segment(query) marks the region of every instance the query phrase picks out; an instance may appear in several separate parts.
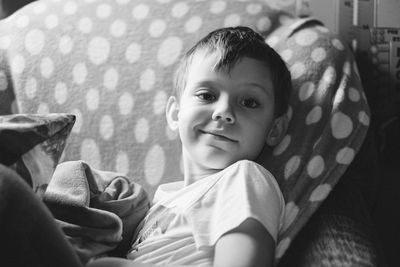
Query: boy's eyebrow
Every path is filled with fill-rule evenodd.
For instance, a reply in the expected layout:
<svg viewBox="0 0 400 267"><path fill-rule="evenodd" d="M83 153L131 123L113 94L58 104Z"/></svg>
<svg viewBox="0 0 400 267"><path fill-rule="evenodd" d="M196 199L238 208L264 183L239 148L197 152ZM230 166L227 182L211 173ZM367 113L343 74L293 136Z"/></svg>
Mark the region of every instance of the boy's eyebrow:
<svg viewBox="0 0 400 267"><path fill-rule="evenodd" d="M270 94L270 93L269 89L268 91L266 87L254 82L252 82L244 84L247 86L252 86L250 87L260 89L258 90L268 95Z"/></svg>

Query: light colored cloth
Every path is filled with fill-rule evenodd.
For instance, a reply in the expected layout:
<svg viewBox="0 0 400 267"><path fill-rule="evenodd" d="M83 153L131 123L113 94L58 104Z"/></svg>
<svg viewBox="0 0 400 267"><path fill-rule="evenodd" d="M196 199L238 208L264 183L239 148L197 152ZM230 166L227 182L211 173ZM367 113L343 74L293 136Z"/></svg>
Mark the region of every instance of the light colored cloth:
<svg viewBox="0 0 400 267"><path fill-rule="evenodd" d="M144 220L140 232L136 234L136 240L127 258L143 262L157 264L168 264L206 266L212 266L214 254L214 246L219 238L225 233L239 225L248 218L254 218L264 225L275 241L283 224L284 212L284 200L277 183L271 173L256 163L246 160L242 160L217 173L184 187L182 182L178 182L161 185L156 192L153 206Z"/></svg>
<svg viewBox="0 0 400 267"><path fill-rule="evenodd" d="M55 217L58 224L80 257L82 262L85 263L92 258L109 254L115 256L125 256L131 242L133 234L139 223L144 217L150 206L150 202L146 193L140 185L132 182L124 175L114 172L102 171L92 168L85 161L69 161L58 165L48 186L43 200Z"/></svg>

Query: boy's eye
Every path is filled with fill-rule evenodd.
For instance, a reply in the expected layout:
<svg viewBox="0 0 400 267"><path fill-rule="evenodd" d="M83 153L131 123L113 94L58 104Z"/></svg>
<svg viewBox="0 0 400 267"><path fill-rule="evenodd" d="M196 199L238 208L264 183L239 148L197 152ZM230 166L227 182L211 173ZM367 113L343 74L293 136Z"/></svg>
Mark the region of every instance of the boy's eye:
<svg viewBox="0 0 400 267"><path fill-rule="evenodd" d="M247 98L249 99L243 99L241 102L242 105L248 108L257 108L259 105L258 101L256 101L256 100L252 98Z"/></svg>
<svg viewBox="0 0 400 267"><path fill-rule="evenodd" d="M196 98L197 97L202 100L205 101L213 101L217 98L212 94L207 92L203 92L196 94Z"/></svg>

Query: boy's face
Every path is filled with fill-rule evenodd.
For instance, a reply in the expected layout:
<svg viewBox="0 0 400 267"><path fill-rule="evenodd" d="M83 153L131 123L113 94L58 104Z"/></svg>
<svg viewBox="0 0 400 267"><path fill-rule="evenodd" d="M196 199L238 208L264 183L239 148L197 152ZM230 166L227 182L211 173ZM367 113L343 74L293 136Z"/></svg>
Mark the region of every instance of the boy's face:
<svg viewBox="0 0 400 267"><path fill-rule="evenodd" d="M177 128L182 142L184 160L196 165L202 169L223 169L241 159L255 160L260 153L266 143L273 145L276 133L274 119L274 91L269 69L259 61L246 57L239 61L228 73L223 70L213 70L218 60L218 54L205 55L199 51L194 57L188 72L187 83L179 101L173 98L173 104L167 106L167 116L171 127ZM169 112L172 108L176 112Z"/></svg>

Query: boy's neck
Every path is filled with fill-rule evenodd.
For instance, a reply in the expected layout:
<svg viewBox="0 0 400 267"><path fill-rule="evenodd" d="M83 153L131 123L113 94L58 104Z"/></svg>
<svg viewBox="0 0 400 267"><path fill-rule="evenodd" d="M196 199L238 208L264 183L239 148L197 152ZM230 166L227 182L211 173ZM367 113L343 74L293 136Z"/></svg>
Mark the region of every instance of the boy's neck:
<svg viewBox="0 0 400 267"><path fill-rule="evenodd" d="M187 186L193 183L202 179L218 172L222 170L218 169L209 169L194 162L186 155L185 156L185 152L183 149L183 162L184 182L184 186Z"/></svg>

